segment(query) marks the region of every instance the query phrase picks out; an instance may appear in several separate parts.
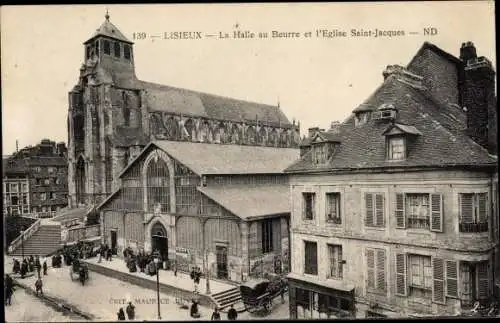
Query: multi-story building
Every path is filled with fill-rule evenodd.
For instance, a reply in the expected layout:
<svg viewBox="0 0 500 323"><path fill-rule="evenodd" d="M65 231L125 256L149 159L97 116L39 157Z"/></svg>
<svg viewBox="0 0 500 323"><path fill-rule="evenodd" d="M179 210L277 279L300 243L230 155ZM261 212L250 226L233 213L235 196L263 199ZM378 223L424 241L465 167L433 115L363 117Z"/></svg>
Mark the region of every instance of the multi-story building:
<svg viewBox="0 0 500 323"><path fill-rule="evenodd" d="M16 160L3 159L3 214L6 216L27 214L31 213L30 204L30 189L28 173L23 164L15 161Z"/></svg>
<svg viewBox="0 0 500 323"><path fill-rule="evenodd" d="M490 62L484 57L477 57L474 45L470 42L462 44L459 59L426 42L407 66L387 66L381 86L342 123L327 131L311 129L311 136L301 145L301 159L288 167L292 198L291 229L290 318L322 318L342 315L361 317L379 316L386 317L421 315L454 315L477 301L488 302L493 293L494 269L498 260L498 183L496 149L496 107L494 71Z"/></svg>
<svg viewBox="0 0 500 323"><path fill-rule="evenodd" d="M66 145L62 142L57 144L47 139L43 139L39 145L26 147L4 160L4 197L7 194L14 194L15 186L11 183L14 179L17 181L22 181L17 189L21 194L20 199L10 200L11 204L15 200L19 203L23 202L20 214L34 213L49 216L68 205L68 199ZM5 185L10 182L9 188Z"/></svg>
<svg viewBox="0 0 500 323"><path fill-rule="evenodd" d="M70 207L76 207L81 204L96 205L120 186L118 176L125 166L136 157L150 140L163 140L279 147L298 147L299 127L289 121L279 107L233 99L139 80L135 73L135 59L132 42L125 37L106 15L105 21L84 44L84 62L80 69L79 81L69 93L68 127L69 147L69 183Z"/></svg>

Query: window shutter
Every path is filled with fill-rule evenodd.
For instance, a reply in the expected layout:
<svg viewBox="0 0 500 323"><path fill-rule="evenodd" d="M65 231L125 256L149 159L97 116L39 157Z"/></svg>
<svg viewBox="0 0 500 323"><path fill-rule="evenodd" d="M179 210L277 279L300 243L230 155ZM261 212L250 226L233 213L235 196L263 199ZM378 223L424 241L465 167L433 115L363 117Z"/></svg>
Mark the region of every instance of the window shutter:
<svg viewBox="0 0 500 323"><path fill-rule="evenodd" d="M365 225L368 226L373 226L374 224L373 217L374 219L373 208L373 194L369 193L365 193L366 210Z"/></svg>
<svg viewBox="0 0 500 323"><path fill-rule="evenodd" d="M375 289L375 259L374 250L372 249L366 249L367 273L367 288L371 289Z"/></svg>
<svg viewBox="0 0 500 323"><path fill-rule="evenodd" d="M457 261L453 260L447 260L446 263L446 296L454 298L458 297L458 272L457 274L458 268Z"/></svg>
<svg viewBox="0 0 500 323"><path fill-rule="evenodd" d="M383 250L378 250L377 253L376 261L377 267L377 290L381 291L385 291L386 289L385 267L385 251Z"/></svg>
<svg viewBox="0 0 500 323"><path fill-rule="evenodd" d="M442 195L440 194L431 194L431 231L439 232L443 232L443 204Z"/></svg>
<svg viewBox="0 0 500 323"><path fill-rule="evenodd" d="M436 258L432 258L433 272L433 302L443 304L445 303L444 268L444 263L443 259Z"/></svg>
<svg viewBox="0 0 500 323"><path fill-rule="evenodd" d="M473 194L461 194L460 197L461 222L464 223L473 223Z"/></svg>
<svg viewBox="0 0 500 323"><path fill-rule="evenodd" d="M402 253L398 253L397 255L396 253L396 293L394 294L401 296L406 296L407 294L407 284L406 280L407 266L407 261L406 254Z"/></svg>
<svg viewBox="0 0 500 323"><path fill-rule="evenodd" d="M403 229L406 227L405 210L405 198L404 194L400 193L398 193L397 195L396 193L395 204L395 208L396 224L396 228L400 228Z"/></svg>
<svg viewBox="0 0 500 323"><path fill-rule="evenodd" d="M489 289L489 281L488 264L487 260L482 262L478 263L477 267L478 287L478 293L479 299L488 299L490 294Z"/></svg>
<svg viewBox="0 0 500 323"><path fill-rule="evenodd" d="M478 205L479 211L479 217L478 221L481 223L487 222L488 217L487 216L487 193L481 193L479 194L478 195L478 201L479 207Z"/></svg>
<svg viewBox="0 0 500 323"><path fill-rule="evenodd" d="M375 220L377 226L384 226L384 195L382 194L376 194L375 197L375 210L376 216Z"/></svg>

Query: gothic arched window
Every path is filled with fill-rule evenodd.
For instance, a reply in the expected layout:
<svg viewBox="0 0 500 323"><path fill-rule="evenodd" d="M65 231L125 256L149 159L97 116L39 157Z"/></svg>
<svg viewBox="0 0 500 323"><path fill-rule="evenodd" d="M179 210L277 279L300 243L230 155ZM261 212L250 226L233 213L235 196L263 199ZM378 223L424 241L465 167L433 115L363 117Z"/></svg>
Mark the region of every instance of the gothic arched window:
<svg viewBox="0 0 500 323"><path fill-rule="evenodd" d="M186 138L186 140L191 141L196 141L196 133L194 121L191 119L189 119L185 121L184 125L184 129L183 138Z"/></svg>
<svg viewBox="0 0 500 323"><path fill-rule="evenodd" d="M119 58L121 53L120 43L119 42L115 42L114 45L114 56Z"/></svg>
<svg viewBox="0 0 500 323"><path fill-rule="evenodd" d="M230 143L237 144L239 144L241 140L241 133L240 129L237 124L233 124L233 125L229 134L230 138Z"/></svg>
<svg viewBox="0 0 500 323"><path fill-rule="evenodd" d="M250 144L254 144L255 142L256 132L254 127L253 126L249 126L246 131L246 143Z"/></svg>
<svg viewBox="0 0 500 323"><path fill-rule="evenodd" d="M171 117L167 119L166 124L167 138L173 140L177 140L179 136L179 127L177 121L173 118Z"/></svg>
<svg viewBox="0 0 500 323"><path fill-rule="evenodd" d="M206 121L202 123L202 124L200 127L200 139L199 137L200 142L209 142L211 141L210 126L208 122Z"/></svg>
<svg viewBox="0 0 500 323"><path fill-rule="evenodd" d="M162 126L161 127L160 120L154 115L152 115L150 119L150 126L149 124L150 130L150 134L156 136L161 134L161 130Z"/></svg>
<svg viewBox="0 0 500 323"><path fill-rule="evenodd" d="M80 114L73 117L73 136L76 142L84 139L85 135L84 124L84 116Z"/></svg>
<svg viewBox="0 0 500 323"><path fill-rule="evenodd" d="M256 143L259 144L265 145L267 141L267 134L266 129L262 126L261 126L258 133L257 138L257 139Z"/></svg>
<svg viewBox="0 0 500 323"><path fill-rule="evenodd" d="M277 130L274 128L270 131L269 136L268 143L272 146L277 146L278 138Z"/></svg>
<svg viewBox="0 0 500 323"><path fill-rule="evenodd" d="M110 46L110 42L108 40L104 40L103 43L103 48L104 54L110 55L111 53Z"/></svg>
<svg viewBox="0 0 500 323"><path fill-rule="evenodd" d="M146 174L148 211L154 212L155 210L159 210L162 212L169 212L170 200L170 188L169 173L167 163L162 158L156 157L149 162Z"/></svg>
<svg viewBox="0 0 500 323"><path fill-rule="evenodd" d="M124 58L128 60L130 60L131 56L131 53L130 46L126 44L124 46Z"/></svg>
<svg viewBox="0 0 500 323"><path fill-rule="evenodd" d="M215 131L214 137L214 141L217 143L226 143L227 141L227 135L225 126L221 121L217 127Z"/></svg>

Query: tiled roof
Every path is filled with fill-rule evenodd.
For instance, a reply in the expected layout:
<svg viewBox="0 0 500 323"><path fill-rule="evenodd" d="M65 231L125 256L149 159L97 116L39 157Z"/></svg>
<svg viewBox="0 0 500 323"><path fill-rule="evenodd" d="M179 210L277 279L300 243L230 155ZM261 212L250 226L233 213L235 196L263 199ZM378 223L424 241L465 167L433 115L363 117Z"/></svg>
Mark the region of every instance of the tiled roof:
<svg viewBox="0 0 500 323"><path fill-rule="evenodd" d="M376 107L383 103L392 103L398 111L396 123L415 127L423 134L417 137L409 147L409 152L405 161L386 161L385 138L383 134L389 125L389 121L379 120L371 120L365 124L355 127L353 117L348 118L339 128L338 136L341 142L338 149L330 161L325 165L316 165L312 163L312 152L308 152L298 161L292 164L287 168L286 172L296 172L318 170L407 167L446 166L496 164L496 158L488 154L488 152L464 134L462 126L453 125L449 117L442 113L443 109L426 91L413 87L398 80L393 76L389 76L371 97L365 101L367 105Z"/></svg>
<svg viewBox="0 0 500 323"><path fill-rule="evenodd" d="M144 149L140 155L123 170L120 176L126 172L147 150L150 145L155 145L164 151L169 155L199 175L232 174L272 174L283 173L283 171L290 163L299 158L299 149L252 146L248 146L225 144L193 143L194 142L165 141L153 141Z"/></svg>
<svg viewBox="0 0 500 323"><path fill-rule="evenodd" d="M146 90L146 100L149 109L155 111L161 111L186 114L238 122L245 121L254 121L257 119L261 122L266 122L284 126L290 125L289 120L279 107L230 98L179 88L147 82L139 81L142 85L142 88Z"/></svg>
<svg viewBox="0 0 500 323"><path fill-rule="evenodd" d="M323 131L319 131L313 136L313 140L310 142L313 144L316 137L320 137L323 142L340 142L340 138L337 134L333 132Z"/></svg>
<svg viewBox="0 0 500 323"><path fill-rule="evenodd" d="M390 131L391 129L396 128L400 129L403 132L408 134L417 135L422 135L422 133L415 127L396 123L394 124L393 124L385 130L383 134L384 134Z"/></svg>
<svg viewBox="0 0 500 323"><path fill-rule="evenodd" d="M40 156L36 156L34 157L30 157L26 159L26 163L30 166L67 166L68 163L65 157L50 157Z"/></svg>
<svg viewBox="0 0 500 323"><path fill-rule="evenodd" d="M98 36L104 36L125 42L132 44L132 42L125 37L116 26L113 25L110 21L106 19L91 37L84 43L86 43Z"/></svg>
<svg viewBox="0 0 500 323"><path fill-rule="evenodd" d="M110 139L115 147L128 147L136 145L141 146L145 146L148 142L147 138L140 128L134 128L121 126L117 126L114 131L113 135Z"/></svg>
<svg viewBox="0 0 500 323"><path fill-rule="evenodd" d="M249 220L253 218L261 217L278 214L289 213L291 209L289 197L289 187L286 185L260 185L248 186L243 186L204 187L198 187L198 190L237 216L245 220Z"/></svg>

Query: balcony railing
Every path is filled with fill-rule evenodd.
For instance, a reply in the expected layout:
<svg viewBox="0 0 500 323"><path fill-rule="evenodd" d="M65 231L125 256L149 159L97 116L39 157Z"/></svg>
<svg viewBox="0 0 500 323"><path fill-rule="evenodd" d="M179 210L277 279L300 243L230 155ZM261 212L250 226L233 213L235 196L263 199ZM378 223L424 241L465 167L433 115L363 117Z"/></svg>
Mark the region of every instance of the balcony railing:
<svg viewBox="0 0 500 323"><path fill-rule="evenodd" d="M427 218L408 218L408 226L409 228L422 229L429 229L430 225L430 222L429 217L425 217Z"/></svg>
<svg viewBox="0 0 500 323"><path fill-rule="evenodd" d="M478 223L461 223L459 224L459 228L460 232L471 233L487 232L488 230L488 222L480 222Z"/></svg>

